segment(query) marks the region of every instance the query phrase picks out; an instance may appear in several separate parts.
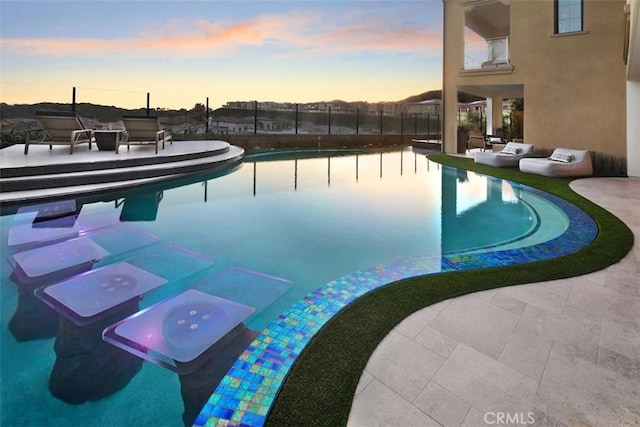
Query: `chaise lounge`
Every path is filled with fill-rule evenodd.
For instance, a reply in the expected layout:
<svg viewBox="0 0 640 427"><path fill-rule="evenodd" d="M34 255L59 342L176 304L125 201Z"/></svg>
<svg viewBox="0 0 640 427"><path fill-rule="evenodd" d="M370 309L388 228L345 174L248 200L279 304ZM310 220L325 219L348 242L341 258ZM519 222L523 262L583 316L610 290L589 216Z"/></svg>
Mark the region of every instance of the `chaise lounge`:
<svg viewBox="0 0 640 427"><path fill-rule="evenodd" d="M520 160L530 154L533 145L513 142L508 142L502 150L498 152L478 152L474 154L474 162L477 163L497 167L518 167Z"/></svg>
<svg viewBox="0 0 640 427"><path fill-rule="evenodd" d="M123 116L122 120L125 128L127 137L124 141L119 141L116 146L116 155L120 145L126 144L128 149L130 145L155 145L155 154L158 154L158 147L162 142L162 148L165 149L165 141L170 141L172 144L172 137L161 127L157 116Z"/></svg>
<svg viewBox="0 0 640 427"><path fill-rule="evenodd" d="M520 171L535 174L552 177L570 177L591 176L593 173L593 169L590 152L587 150L577 150L562 148L556 148L550 157L546 158L524 158L520 160L519 165Z"/></svg>
<svg viewBox="0 0 640 427"><path fill-rule="evenodd" d="M36 111L35 114L44 131L44 135L38 140L32 142L29 132L25 143L24 154L28 154L29 146L34 144L49 145L50 150L53 145L70 145L69 154L73 154L74 146L88 142L90 150L93 139L93 131L84 127L75 112L69 111Z"/></svg>

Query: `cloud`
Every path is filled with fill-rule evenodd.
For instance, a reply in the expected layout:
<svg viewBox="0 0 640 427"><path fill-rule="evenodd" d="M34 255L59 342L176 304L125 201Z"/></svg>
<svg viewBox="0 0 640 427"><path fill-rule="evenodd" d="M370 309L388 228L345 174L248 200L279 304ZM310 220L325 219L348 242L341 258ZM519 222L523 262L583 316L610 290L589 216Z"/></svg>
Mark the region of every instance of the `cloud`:
<svg viewBox="0 0 640 427"><path fill-rule="evenodd" d="M321 47L331 46L347 52L356 52L385 53L392 52L396 53L413 52L433 52L442 50L442 35L435 29L419 26L411 26L392 28L383 20L379 18L362 18L348 25L334 26L318 37L314 44Z"/></svg>
<svg viewBox="0 0 640 427"><path fill-rule="evenodd" d="M108 39L92 38L2 38L0 46L1 52L29 56L74 57L103 56L116 53L123 56L150 57L209 57L242 51L247 48L275 47L280 54L295 55L350 53L414 53L433 54L441 50L442 38L437 29L429 29L415 24L400 28L382 18L354 17L341 23L336 19L317 11L296 11L286 13L259 16L232 23L225 23L203 20L182 21L175 19L162 24L148 27L134 36Z"/></svg>

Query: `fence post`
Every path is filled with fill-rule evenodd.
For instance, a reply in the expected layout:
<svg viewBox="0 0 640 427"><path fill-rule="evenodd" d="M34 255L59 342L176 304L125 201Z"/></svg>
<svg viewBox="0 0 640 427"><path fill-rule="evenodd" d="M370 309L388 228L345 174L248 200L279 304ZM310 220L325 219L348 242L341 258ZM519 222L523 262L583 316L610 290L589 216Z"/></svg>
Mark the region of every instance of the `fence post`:
<svg viewBox="0 0 640 427"><path fill-rule="evenodd" d="M329 106L328 109L328 134L331 134L331 106Z"/></svg>
<svg viewBox="0 0 640 427"><path fill-rule="evenodd" d="M295 106L295 133L297 136L298 132L298 103L296 103Z"/></svg>
<svg viewBox="0 0 640 427"><path fill-rule="evenodd" d="M382 136L383 132L383 108L381 108L380 111L380 133Z"/></svg>
<svg viewBox="0 0 640 427"><path fill-rule="evenodd" d="M209 131L209 97L206 97L206 120L205 129L205 133L208 133Z"/></svg>
<svg viewBox="0 0 640 427"><path fill-rule="evenodd" d="M356 108L356 135L360 134L359 133L359 108Z"/></svg>
<svg viewBox="0 0 640 427"><path fill-rule="evenodd" d="M400 114L400 134L403 135L403 127L404 111L401 111Z"/></svg>
<svg viewBox="0 0 640 427"><path fill-rule="evenodd" d="M146 111L146 115L149 116L150 114L150 94L151 93L147 92L147 96Z"/></svg>
<svg viewBox="0 0 640 427"><path fill-rule="evenodd" d="M72 111L75 112L76 110L76 87L73 87L72 92Z"/></svg>
<svg viewBox="0 0 640 427"><path fill-rule="evenodd" d="M258 103L256 99L254 102L254 134L257 134L257 130L258 114Z"/></svg>

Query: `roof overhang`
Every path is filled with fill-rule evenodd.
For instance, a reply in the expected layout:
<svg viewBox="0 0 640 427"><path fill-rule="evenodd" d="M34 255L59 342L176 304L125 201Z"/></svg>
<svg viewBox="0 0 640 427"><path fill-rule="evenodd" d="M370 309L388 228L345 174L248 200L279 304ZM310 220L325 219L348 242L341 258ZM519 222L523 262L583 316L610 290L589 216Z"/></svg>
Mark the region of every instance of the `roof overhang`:
<svg viewBox="0 0 640 427"><path fill-rule="evenodd" d="M504 98L524 98L524 84L519 84L501 85L495 84L497 85L462 85L457 87L458 90L463 92L482 97L489 98L496 96L501 96Z"/></svg>
<svg viewBox="0 0 640 427"><path fill-rule="evenodd" d="M510 36L510 2L506 0L471 0L462 3L462 7L465 15L465 26L485 39L504 37Z"/></svg>

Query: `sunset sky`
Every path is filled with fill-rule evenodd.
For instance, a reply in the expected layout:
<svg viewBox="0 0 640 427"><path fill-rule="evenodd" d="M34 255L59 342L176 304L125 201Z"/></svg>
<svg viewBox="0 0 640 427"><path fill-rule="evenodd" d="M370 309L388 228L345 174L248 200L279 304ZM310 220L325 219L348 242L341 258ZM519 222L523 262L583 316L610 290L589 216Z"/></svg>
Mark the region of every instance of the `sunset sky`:
<svg viewBox="0 0 640 427"><path fill-rule="evenodd" d="M347 101L396 101L428 90L441 89L442 23L442 0L386 1L334 0L261 1L239 0L176 1L160 0L131 1L107 0L0 0L0 101L11 104L27 104L45 101L71 103L72 87L76 86L76 101L130 108L145 107L148 92L152 108L191 108L208 97L211 109L235 100L307 102L341 99Z"/></svg>

